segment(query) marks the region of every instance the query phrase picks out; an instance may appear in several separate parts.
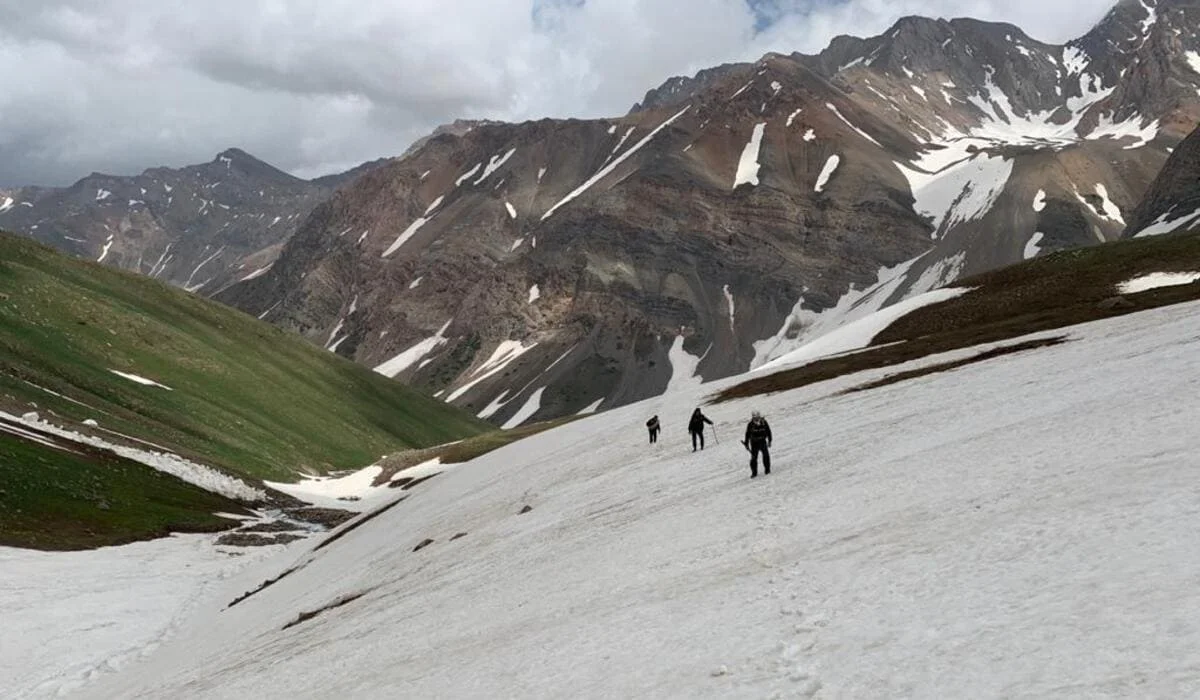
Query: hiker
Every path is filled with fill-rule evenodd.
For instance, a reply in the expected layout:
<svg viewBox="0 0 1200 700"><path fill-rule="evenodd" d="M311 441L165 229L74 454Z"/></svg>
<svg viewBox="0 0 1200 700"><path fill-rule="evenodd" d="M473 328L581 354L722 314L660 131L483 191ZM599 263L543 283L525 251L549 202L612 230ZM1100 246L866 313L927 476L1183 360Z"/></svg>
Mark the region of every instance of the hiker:
<svg viewBox="0 0 1200 700"><path fill-rule="evenodd" d="M657 442L657 436L660 430L659 416L655 415L645 423L649 432L649 441L652 445Z"/></svg>
<svg viewBox="0 0 1200 700"><path fill-rule="evenodd" d="M762 452L764 475L770 474L770 457L769 450L772 440L771 430L766 420L758 411L753 411L751 419L747 425L743 444L751 454L750 466L751 470L751 478L755 478L757 474L758 454Z"/></svg>
<svg viewBox="0 0 1200 700"><path fill-rule="evenodd" d="M702 414L701 410L698 406L694 411L687 426L690 433L693 447L693 451L696 451L698 442L700 451L704 449L704 427L706 423L712 426L712 421Z"/></svg>

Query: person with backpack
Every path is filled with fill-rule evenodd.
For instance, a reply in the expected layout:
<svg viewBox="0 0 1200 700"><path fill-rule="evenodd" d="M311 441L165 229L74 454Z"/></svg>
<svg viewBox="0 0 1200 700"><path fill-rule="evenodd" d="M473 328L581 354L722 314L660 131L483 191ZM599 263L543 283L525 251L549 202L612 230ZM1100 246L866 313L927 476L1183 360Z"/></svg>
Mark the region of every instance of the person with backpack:
<svg viewBox="0 0 1200 700"><path fill-rule="evenodd" d="M698 443L700 451L704 449L704 432L706 423L712 426L713 422L704 415L698 406L694 411L689 421L688 428L691 438L694 452L696 451Z"/></svg>
<svg viewBox="0 0 1200 700"><path fill-rule="evenodd" d="M772 440L772 434L768 423L758 411L753 411L751 419L746 428L743 444L751 454L750 466L751 470L751 478L757 477L758 456L761 451L765 476L770 474L770 457L769 450Z"/></svg>
<svg viewBox="0 0 1200 700"><path fill-rule="evenodd" d="M645 423L649 432L649 441L652 445L657 442L657 437L660 430L660 424L658 416L655 415Z"/></svg>

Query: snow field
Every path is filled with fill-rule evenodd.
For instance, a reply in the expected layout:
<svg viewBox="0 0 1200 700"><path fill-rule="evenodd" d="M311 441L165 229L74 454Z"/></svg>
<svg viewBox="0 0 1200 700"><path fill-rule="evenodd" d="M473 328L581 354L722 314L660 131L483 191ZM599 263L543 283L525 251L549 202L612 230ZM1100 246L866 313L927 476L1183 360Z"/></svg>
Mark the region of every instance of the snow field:
<svg viewBox="0 0 1200 700"><path fill-rule="evenodd" d="M1200 558L1190 534L1200 528L1191 457L1200 446L1190 424L1200 407L1200 391L1180 377L1200 376L1195 330L1200 303L1163 308L1069 329L1071 341L851 395L839 391L896 371L979 352L976 348L763 397L708 407L720 440L695 455L685 447L684 423L709 386L611 411L510 445L443 476L329 547L299 559L282 558L257 572L264 581L296 562L306 565L227 613L195 619L149 661L90 689L94 697L256 696L260 695L458 697L601 695L628 697L1090 697L1103 696L1188 697L1200 692L1200 630L1191 611L1200 609ZM738 437L751 410L763 410L775 432L773 475L750 481ZM363 597L285 630L296 616L357 593ZM647 446L643 421L655 412L665 421L659 445ZM417 553L412 547L426 536L435 542Z"/></svg>
<svg viewBox="0 0 1200 700"><path fill-rule="evenodd" d="M52 698L74 693L101 678L137 665L177 633L180 626L227 602L222 590L242 572L285 549L279 545L243 550L236 557L213 546L212 535L176 535L169 538L80 552L54 553L0 547L0 616L4 621L0 636L0 698Z"/></svg>

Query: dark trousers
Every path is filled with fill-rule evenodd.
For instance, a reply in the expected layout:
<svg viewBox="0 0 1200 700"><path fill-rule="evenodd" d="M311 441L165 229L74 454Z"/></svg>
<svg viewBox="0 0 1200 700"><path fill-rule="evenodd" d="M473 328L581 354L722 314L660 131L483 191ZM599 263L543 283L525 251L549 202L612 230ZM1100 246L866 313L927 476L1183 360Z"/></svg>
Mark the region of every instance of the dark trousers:
<svg viewBox="0 0 1200 700"><path fill-rule="evenodd" d="M693 451L697 450L697 440L699 445L699 449L704 450L704 436L703 429L698 431L694 430L690 431L692 441Z"/></svg>
<svg viewBox="0 0 1200 700"><path fill-rule="evenodd" d="M657 436L660 429L658 428L649 428L649 443L657 443Z"/></svg>
<svg viewBox="0 0 1200 700"><path fill-rule="evenodd" d="M758 458L760 451L762 454L762 458L764 470L764 474L770 474L770 457L768 445L765 441L753 441L749 444L751 455L750 465L752 476L757 476Z"/></svg>

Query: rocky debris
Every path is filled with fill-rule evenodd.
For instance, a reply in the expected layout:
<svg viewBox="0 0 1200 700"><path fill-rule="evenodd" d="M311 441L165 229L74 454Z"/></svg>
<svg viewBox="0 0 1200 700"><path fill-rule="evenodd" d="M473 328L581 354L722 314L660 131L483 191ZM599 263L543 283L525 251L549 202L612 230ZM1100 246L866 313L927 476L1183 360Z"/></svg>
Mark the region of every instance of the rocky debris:
<svg viewBox="0 0 1200 700"><path fill-rule="evenodd" d="M529 505L524 505L517 514L525 514L532 511L533 510L531 506Z"/></svg>
<svg viewBox="0 0 1200 700"><path fill-rule="evenodd" d="M216 545L239 547L252 547L287 544L300 539L304 539L305 535L290 534L286 533L270 536L240 531L235 531L220 536L216 541Z"/></svg>
<svg viewBox="0 0 1200 700"><path fill-rule="evenodd" d="M325 606L313 611L301 612L296 619L284 625L283 629L285 630L308 620L312 619L325 612L348 604L360 598L369 591L344 596Z"/></svg>
<svg viewBox="0 0 1200 700"><path fill-rule="evenodd" d="M358 514L352 511L315 507L298 507L285 510L288 516L294 519L319 525L329 529L334 528L356 517Z"/></svg>
<svg viewBox="0 0 1200 700"><path fill-rule="evenodd" d="M256 532L264 533L275 532L288 532L301 530L302 528L295 524L287 521L279 520L273 520L271 521L259 522L239 528L237 532L245 533Z"/></svg>
<svg viewBox="0 0 1200 700"><path fill-rule="evenodd" d="M412 551L416 552L434 543L434 539L426 538L419 543L414 547Z"/></svg>
<svg viewBox="0 0 1200 700"><path fill-rule="evenodd" d="M461 538L466 536L469 533L465 532L459 532L450 538L450 542Z"/></svg>

